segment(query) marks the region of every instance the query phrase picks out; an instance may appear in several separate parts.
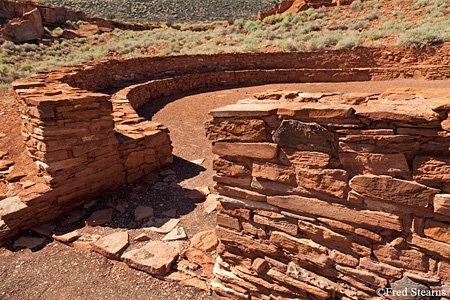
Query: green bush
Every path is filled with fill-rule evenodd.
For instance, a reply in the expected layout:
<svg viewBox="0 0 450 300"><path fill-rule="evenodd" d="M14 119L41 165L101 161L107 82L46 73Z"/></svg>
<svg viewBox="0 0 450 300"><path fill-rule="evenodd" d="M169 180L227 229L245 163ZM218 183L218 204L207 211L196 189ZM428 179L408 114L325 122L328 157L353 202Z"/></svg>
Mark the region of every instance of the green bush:
<svg viewBox="0 0 450 300"><path fill-rule="evenodd" d="M349 34L351 35L344 36L336 45L337 48L353 49L362 45L362 40L360 36L355 34Z"/></svg>
<svg viewBox="0 0 450 300"><path fill-rule="evenodd" d="M438 28L430 27L431 24L427 24L422 27L407 31L398 39L398 44L410 48L422 48L432 44L442 43L448 40L448 36L444 35L442 31Z"/></svg>
<svg viewBox="0 0 450 300"><path fill-rule="evenodd" d="M364 7L364 6L360 0L356 0L351 3L350 8L355 11L361 11Z"/></svg>

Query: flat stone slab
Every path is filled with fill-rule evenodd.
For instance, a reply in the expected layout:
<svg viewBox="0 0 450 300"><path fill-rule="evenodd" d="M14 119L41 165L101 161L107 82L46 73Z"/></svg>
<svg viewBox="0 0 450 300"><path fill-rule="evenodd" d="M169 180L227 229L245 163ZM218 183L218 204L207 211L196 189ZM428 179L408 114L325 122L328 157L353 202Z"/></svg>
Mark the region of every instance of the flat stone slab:
<svg viewBox="0 0 450 300"><path fill-rule="evenodd" d="M25 237L21 237L17 239L14 244L13 247L19 248L20 247L25 247L31 249L37 247L41 245L45 242L45 238Z"/></svg>
<svg viewBox="0 0 450 300"><path fill-rule="evenodd" d="M150 227L145 229L151 230L156 233L166 234L173 230L178 224L180 220L176 219L163 218L161 219L156 219L152 220L147 223Z"/></svg>
<svg viewBox="0 0 450 300"><path fill-rule="evenodd" d="M48 224L44 224L42 225L41 225L31 228L31 230L42 235L47 236L51 236L51 235L56 227L56 225Z"/></svg>
<svg viewBox="0 0 450 300"><path fill-rule="evenodd" d="M94 251L98 252L106 257L114 259L119 259L124 250L128 247L129 243L128 238L128 232L116 232L100 239L93 244Z"/></svg>
<svg viewBox="0 0 450 300"><path fill-rule="evenodd" d="M166 241L171 241L182 240L186 240L187 238L187 236L185 232L183 227L176 227L170 232L161 240Z"/></svg>
<svg viewBox="0 0 450 300"><path fill-rule="evenodd" d="M12 197L6 198L0 201L0 216L5 222L9 219L15 218L19 216L22 212L24 210L28 207L23 203L18 196L14 196L16 197Z"/></svg>
<svg viewBox="0 0 450 300"><path fill-rule="evenodd" d="M216 209L219 202L217 199L217 195L215 194L211 194L207 196L206 200L203 204L203 208L205 212L209 214L210 213L214 211Z"/></svg>
<svg viewBox="0 0 450 300"><path fill-rule="evenodd" d="M108 223L110 223L112 220L113 209L109 207L109 209L100 210L95 212L85 221L86 225L90 226L95 225L100 225Z"/></svg>
<svg viewBox="0 0 450 300"><path fill-rule="evenodd" d="M150 218L154 216L154 209L150 207L146 206L138 206L134 212L135 218L136 221L140 221L145 219Z"/></svg>
<svg viewBox="0 0 450 300"><path fill-rule="evenodd" d="M200 232L194 235L191 240L191 246L197 248L206 252L211 252L209 251L215 250L218 244L218 240L214 230L209 230L211 231L206 231Z"/></svg>
<svg viewBox="0 0 450 300"><path fill-rule="evenodd" d="M152 238L148 235L144 233L142 233L140 234L134 238L134 241L147 241L151 239Z"/></svg>
<svg viewBox="0 0 450 300"><path fill-rule="evenodd" d="M129 251L123 254L121 258L126 264L133 268L144 271L152 275L164 275L168 273L172 264L177 258L181 251L183 242L178 241L174 242L151 241L141 248Z"/></svg>
<svg viewBox="0 0 450 300"><path fill-rule="evenodd" d="M53 235L52 237L56 240L60 241L61 242L72 242L79 238L82 235L77 231L76 230L65 234L59 235Z"/></svg>

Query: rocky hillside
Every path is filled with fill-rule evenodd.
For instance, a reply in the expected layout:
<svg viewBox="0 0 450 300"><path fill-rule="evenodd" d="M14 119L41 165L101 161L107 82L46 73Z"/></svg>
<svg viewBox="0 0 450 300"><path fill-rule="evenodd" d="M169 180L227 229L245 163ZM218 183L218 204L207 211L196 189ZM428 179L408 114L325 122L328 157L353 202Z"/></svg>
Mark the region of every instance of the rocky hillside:
<svg viewBox="0 0 450 300"><path fill-rule="evenodd" d="M130 21L151 22L160 22L167 21L171 22L194 21L233 20L239 18L255 18L259 12L265 11L273 5L273 0L188 0L135 0L131 1L121 0L94 0L90 1L82 0L44 0L44 3L59 6L65 6L77 10L83 11L90 15L113 18Z"/></svg>

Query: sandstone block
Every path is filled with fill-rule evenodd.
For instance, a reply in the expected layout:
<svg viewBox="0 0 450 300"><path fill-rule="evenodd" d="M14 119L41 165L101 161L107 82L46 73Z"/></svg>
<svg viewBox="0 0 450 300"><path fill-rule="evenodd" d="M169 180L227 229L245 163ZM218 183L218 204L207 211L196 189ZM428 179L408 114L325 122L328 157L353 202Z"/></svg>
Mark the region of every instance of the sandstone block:
<svg viewBox="0 0 450 300"><path fill-rule="evenodd" d="M15 219L26 212L27 206L21 200L18 196L14 196L16 197L11 197L0 200L0 219L7 221Z"/></svg>
<svg viewBox="0 0 450 300"><path fill-rule="evenodd" d="M216 216L216 223L219 225L239 231L241 230L241 226L239 220L239 219L231 217L225 214L219 213Z"/></svg>
<svg viewBox="0 0 450 300"><path fill-rule="evenodd" d="M414 158L413 165L413 175L415 180L419 182L430 182L434 183L445 182L450 182L450 158L443 156L431 156L419 155Z"/></svg>
<svg viewBox="0 0 450 300"><path fill-rule="evenodd" d="M282 165L265 162L254 161L252 167L252 176L254 177L266 179L276 181L282 182L288 184L295 185L296 181L296 176L294 168L287 167Z"/></svg>
<svg viewBox="0 0 450 300"><path fill-rule="evenodd" d="M450 259L450 244L432 240L432 239L423 238L414 234L412 234L407 240L408 243L416 246L423 249L427 250L431 252L436 253L447 259Z"/></svg>
<svg viewBox="0 0 450 300"><path fill-rule="evenodd" d="M59 235L53 235L52 237L56 240L60 241L61 242L72 242L80 237L82 235L77 231L76 230L65 234Z"/></svg>
<svg viewBox="0 0 450 300"><path fill-rule="evenodd" d="M239 161L232 161L222 158L217 158L213 160L213 170L214 170L219 174L217 175L228 176L234 176L232 177L250 175L251 173L251 162Z"/></svg>
<svg viewBox="0 0 450 300"><path fill-rule="evenodd" d="M85 222L87 226L100 225L108 223L110 223L112 220L113 209L109 207L109 209L100 210L93 213L91 215Z"/></svg>
<svg viewBox="0 0 450 300"><path fill-rule="evenodd" d="M223 196L218 196L217 198L221 204L225 209L232 209L236 208L240 209L242 208L252 210L258 209L270 211L275 211L277 212L281 210L279 208L269 204L265 202L254 201L250 200L235 198Z"/></svg>
<svg viewBox="0 0 450 300"><path fill-rule="evenodd" d="M140 221L145 219L150 218L154 216L154 209L150 207L144 206L139 206L135 209L134 216L135 214L135 219L136 221Z"/></svg>
<svg viewBox="0 0 450 300"><path fill-rule="evenodd" d="M388 283L387 280L368 271L364 270L360 270L348 267L347 267L336 265L336 269L340 272L348 276L350 276L362 281L363 281L370 285L374 287L386 287Z"/></svg>
<svg viewBox="0 0 450 300"><path fill-rule="evenodd" d="M368 270L372 272L386 276L400 278L402 277L403 271L401 268L398 268L385 263L377 262L374 261L367 257L364 257L360 258L360 267L364 269Z"/></svg>
<svg viewBox="0 0 450 300"><path fill-rule="evenodd" d="M301 119L342 119L349 118L353 112L353 108L349 105L345 104L329 103L316 103L300 103L290 104L280 108L278 111L278 114Z"/></svg>
<svg viewBox="0 0 450 300"><path fill-rule="evenodd" d="M333 282L327 278L316 274L301 267L293 262L290 262L287 267L287 275L293 278L312 285L326 291L332 291L336 292L340 290L339 285Z"/></svg>
<svg viewBox="0 0 450 300"><path fill-rule="evenodd" d="M259 159L272 159L277 156L278 148L276 144L270 143L238 143L218 142L214 142L212 148L212 152L220 156L234 156L249 157Z"/></svg>
<svg viewBox="0 0 450 300"><path fill-rule="evenodd" d="M106 257L114 259L119 259L124 250L128 247L129 243L128 238L128 232L117 232L106 236L100 239L93 244L94 251L98 252Z"/></svg>
<svg viewBox="0 0 450 300"><path fill-rule="evenodd" d="M363 175L352 177L349 184L351 188L363 196L366 195L370 197L374 197L386 201L390 201L408 205L412 205L426 207L432 203L435 194L439 193L439 190L427 187L427 186L413 182L393 178L389 176Z"/></svg>
<svg viewBox="0 0 450 300"><path fill-rule="evenodd" d="M326 217L332 219L357 224L361 224L374 227L391 229L397 231L402 231L402 224L399 216L383 212L377 212L365 210L359 210L350 209L343 205L333 203L329 203L318 199L293 195L291 196L278 196L268 197L267 202L272 205L285 209L303 213Z"/></svg>
<svg viewBox="0 0 450 300"><path fill-rule="evenodd" d="M385 246L375 245L373 251L375 257L381 262L394 266L401 268L410 269L421 271L427 271L429 266L428 257L423 253L419 251L411 249L398 249L392 246Z"/></svg>
<svg viewBox="0 0 450 300"><path fill-rule="evenodd" d="M408 175L409 171L409 167L404 154L386 154L364 153L340 153L339 156L341 162L345 169L348 170L354 174L363 174L386 175Z"/></svg>
<svg viewBox="0 0 450 300"><path fill-rule="evenodd" d="M252 269L256 271L257 273L262 274L268 269L269 265L267 261L261 258L257 258L253 261L252 268Z"/></svg>
<svg viewBox="0 0 450 300"><path fill-rule="evenodd" d="M211 231L206 231L200 232L194 235L191 239L191 243L192 247L194 247L206 252L209 252L215 250L218 244L217 236L216 235L214 230L209 230Z"/></svg>
<svg viewBox="0 0 450 300"><path fill-rule="evenodd" d="M125 263L131 267L144 271L152 275L165 275L170 269L171 264L173 263L181 252L182 242L169 242L169 243L158 241L151 241L143 247L139 249L131 250L123 254L121 258Z"/></svg>
<svg viewBox="0 0 450 300"><path fill-rule="evenodd" d="M446 215L450 215L450 194L436 194L434 200L434 212L437 213Z"/></svg>
<svg viewBox="0 0 450 300"><path fill-rule="evenodd" d="M317 123L307 123L295 120L283 120L281 124L277 129L273 135L273 141L282 147L296 148L300 150L312 150L319 151L331 154L336 153L337 149L337 140L334 134Z"/></svg>
<svg viewBox="0 0 450 300"><path fill-rule="evenodd" d="M21 237L20 237L14 242L13 247L18 248L23 248L21 247L32 249L37 247L41 245L45 242L45 238L27 237L23 236Z"/></svg>
<svg viewBox="0 0 450 300"><path fill-rule="evenodd" d="M231 141L236 141L257 142L266 141L266 126L263 120L258 119L246 120L234 119L224 120L225 121L213 120L205 123L206 134L208 139L212 140Z"/></svg>
<svg viewBox="0 0 450 300"><path fill-rule="evenodd" d="M188 238L185 232L183 227L177 227L175 228L162 238L162 241L172 241L185 240Z"/></svg>
<svg viewBox="0 0 450 300"><path fill-rule="evenodd" d="M322 152L308 151L301 151L296 149L290 148L280 148L279 160L282 163L289 166L293 166L296 168L305 168L322 169L326 167L329 163L330 159L330 155Z"/></svg>
<svg viewBox="0 0 450 300"><path fill-rule="evenodd" d="M283 231L293 236L297 236L298 229L297 225L288 222L283 220L275 220L255 214L253 218L254 222L260 224L266 225L273 228Z"/></svg>
<svg viewBox="0 0 450 300"><path fill-rule="evenodd" d="M160 218L162 219L152 219L146 224L151 227L147 228L147 229L153 232L157 233L166 234L173 230L178 224L180 220L178 219Z"/></svg>
<svg viewBox="0 0 450 300"><path fill-rule="evenodd" d="M348 179L349 175L347 171L338 169L325 169L321 170L311 169L297 169L297 184L301 187L312 190L322 193L330 195L340 199L346 199L348 190Z"/></svg>
<svg viewBox="0 0 450 300"><path fill-rule="evenodd" d="M257 201L265 202L266 200L266 196L257 192L237 187L233 187L220 184L215 185L215 189L219 194L231 197L233 197L250 200Z"/></svg>
<svg viewBox="0 0 450 300"><path fill-rule="evenodd" d="M354 267L358 266L359 262L358 259L350 255L346 254L343 253L337 250L333 249L331 252L330 257L337 263L341 265L351 266Z"/></svg>
<svg viewBox="0 0 450 300"><path fill-rule="evenodd" d="M426 219L425 224L424 232L425 236L433 239L439 241L449 244L450 244L450 224L441 222L438 222L430 219Z"/></svg>
<svg viewBox="0 0 450 300"><path fill-rule="evenodd" d="M211 110L209 113L217 118L220 117L263 117L272 115L277 113L278 109L278 105L274 104L233 104L227 106Z"/></svg>
<svg viewBox="0 0 450 300"><path fill-rule="evenodd" d="M327 251L327 248L317 243L310 239L304 238L299 238L293 237L283 232L273 231L270 237L270 242L284 249L294 252L295 254L306 255L326 255Z"/></svg>

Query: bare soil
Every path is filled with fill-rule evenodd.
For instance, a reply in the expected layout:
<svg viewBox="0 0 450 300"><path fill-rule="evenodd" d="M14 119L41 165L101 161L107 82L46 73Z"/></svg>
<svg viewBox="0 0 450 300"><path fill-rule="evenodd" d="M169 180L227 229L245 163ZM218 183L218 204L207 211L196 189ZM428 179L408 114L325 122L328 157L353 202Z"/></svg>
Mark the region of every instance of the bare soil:
<svg viewBox="0 0 450 300"><path fill-rule="evenodd" d="M213 156L210 150L210 144L204 133L203 122L209 119L208 111L214 108L235 103L240 99L251 98L253 93L274 89L307 92L367 92L380 93L391 87L450 87L450 81L427 81L403 80L401 81L375 82L284 84L240 87L229 89L211 89L159 99L150 103L139 112L142 116L164 124L169 128L174 148L175 162L167 168L176 173L171 175L165 175L164 170L153 173L132 183L90 200L85 206L73 210L52 222L56 226L55 233L62 233L77 229L84 234L97 234L102 236L119 228L126 228L132 238L141 232L142 222L134 221L134 209L139 205L153 206L157 217L167 210L177 209L181 224L190 238L197 232L215 228L215 214L206 214L202 207L202 200L192 200L185 197L186 192L194 188L213 185L211 168ZM157 300L176 299L200 299L215 300L220 298L216 295L166 282L152 277L145 273L132 269L121 263L107 259L96 253L86 253L47 238L42 246L32 249L20 249L13 247L14 239L0 248L0 299L153 299ZM10 95L1 90L0 110L6 114L0 115L0 133L4 133L8 136L0 139L0 150L8 148L11 158L26 158L20 135L20 113L16 105L4 103ZM94 210L120 205L126 206L125 213L114 210L113 221L106 225L94 227L85 227L84 222ZM40 236L30 230L20 236ZM130 247L139 247L145 243L133 242ZM191 161L205 159L200 165ZM162 189L155 189L155 184L162 185ZM151 239L161 239L156 233ZM26 162L21 170L26 171Z"/></svg>

